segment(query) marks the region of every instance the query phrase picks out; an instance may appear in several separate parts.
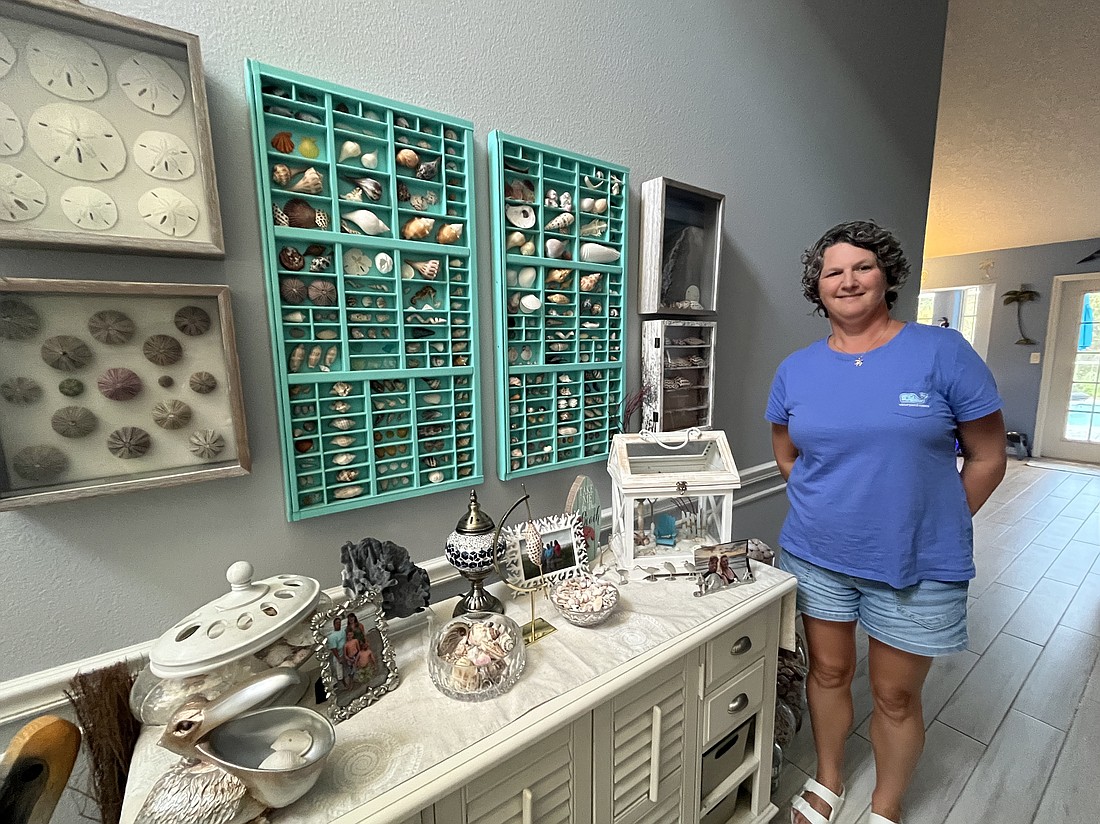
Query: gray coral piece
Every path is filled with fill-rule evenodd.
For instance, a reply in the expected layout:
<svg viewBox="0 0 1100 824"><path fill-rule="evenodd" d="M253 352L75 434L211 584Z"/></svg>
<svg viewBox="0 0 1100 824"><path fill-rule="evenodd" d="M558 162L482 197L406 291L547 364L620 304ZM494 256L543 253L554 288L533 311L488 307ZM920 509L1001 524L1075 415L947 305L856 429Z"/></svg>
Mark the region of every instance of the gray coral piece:
<svg viewBox="0 0 1100 824"><path fill-rule="evenodd" d="M406 617L425 608L430 602L430 581L427 572L413 564L406 548L389 541L381 542L368 536L355 544L348 542L341 547L342 585L350 600L372 589L382 593L382 613L388 619Z"/></svg>

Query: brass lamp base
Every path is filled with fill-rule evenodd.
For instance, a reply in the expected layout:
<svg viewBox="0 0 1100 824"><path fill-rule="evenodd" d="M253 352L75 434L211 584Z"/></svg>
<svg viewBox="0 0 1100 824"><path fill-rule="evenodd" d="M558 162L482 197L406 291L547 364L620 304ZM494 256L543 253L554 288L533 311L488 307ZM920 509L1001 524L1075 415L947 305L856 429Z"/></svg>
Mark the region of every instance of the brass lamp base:
<svg viewBox="0 0 1100 824"><path fill-rule="evenodd" d="M490 612L504 615L505 611L503 603L497 598L484 589L483 582L490 572L472 573L460 570L460 574L471 583L471 590L460 598L453 612L452 617L456 617L471 612Z"/></svg>

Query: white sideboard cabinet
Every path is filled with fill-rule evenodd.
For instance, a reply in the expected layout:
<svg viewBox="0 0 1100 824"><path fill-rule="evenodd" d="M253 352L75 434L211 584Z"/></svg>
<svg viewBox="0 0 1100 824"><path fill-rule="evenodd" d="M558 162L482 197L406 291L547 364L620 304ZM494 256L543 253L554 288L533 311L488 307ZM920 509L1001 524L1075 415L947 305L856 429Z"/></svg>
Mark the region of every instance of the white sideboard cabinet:
<svg viewBox="0 0 1100 824"><path fill-rule="evenodd" d="M620 607L606 624L589 630L570 626L541 598L537 610L559 629L529 648L527 667L516 687L496 700L473 704L453 701L433 689L423 655L430 626L397 639L401 686L378 702L337 727L337 744L315 789L279 814L280 824L761 824L777 812L769 797L778 645L794 646L794 579L784 572L752 562L757 582L695 598L690 581L633 582L621 588ZM149 787L175 759L154 744L159 730L146 729L135 756L122 821L131 822ZM509 602L506 609L519 622L530 616L526 602ZM449 604L440 604L434 622L446 620Z"/></svg>

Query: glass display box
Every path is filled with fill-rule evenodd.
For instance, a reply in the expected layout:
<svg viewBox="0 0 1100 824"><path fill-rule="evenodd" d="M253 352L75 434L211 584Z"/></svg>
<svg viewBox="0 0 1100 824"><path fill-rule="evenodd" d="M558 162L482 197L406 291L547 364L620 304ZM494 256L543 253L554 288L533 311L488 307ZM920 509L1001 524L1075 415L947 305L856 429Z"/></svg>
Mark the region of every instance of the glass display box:
<svg viewBox="0 0 1100 824"><path fill-rule="evenodd" d="M696 427L708 430L712 425L716 323L712 321L648 320L643 322L642 348L643 368L643 384L650 389L643 396L643 429L650 431L674 431Z"/></svg>
<svg viewBox="0 0 1100 824"><path fill-rule="evenodd" d="M725 195L659 176L642 184L642 256L639 313L670 316L686 316L713 315L716 311Z"/></svg>
<svg viewBox="0 0 1100 824"><path fill-rule="evenodd" d="M692 573L695 547L732 541L732 514L734 493L741 485L740 477L724 431L691 429L679 433L650 432L614 435L607 468L612 480L612 547L620 567L630 570L632 575L645 574L645 567L656 567L663 572Z"/></svg>

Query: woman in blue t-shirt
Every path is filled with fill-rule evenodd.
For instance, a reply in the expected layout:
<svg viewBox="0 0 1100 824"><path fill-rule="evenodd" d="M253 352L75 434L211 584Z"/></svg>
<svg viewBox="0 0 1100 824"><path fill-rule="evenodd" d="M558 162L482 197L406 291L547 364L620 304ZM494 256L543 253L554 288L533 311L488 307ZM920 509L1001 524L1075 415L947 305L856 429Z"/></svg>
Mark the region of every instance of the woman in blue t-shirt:
<svg viewBox="0 0 1100 824"><path fill-rule="evenodd" d="M870 637L869 662L873 702L870 734L877 768L870 824L900 822L901 802L925 743L920 693L933 656L965 649L967 586L974 573L971 518L998 485L1005 472L1005 431L999 395L987 366L956 330L901 322L889 314L910 267L894 235L871 222L850 222L832 228L802 256L804 296L830 321L831 335L787 357L777 370L767 407L777 465L788 482L789 511L780 533L780 565L799 578L798 605L802 613L810 660L807 694L818 760L817 771L792 806L794 824L824 824L835 821L844 800L843 750L853 718L851 684L856 666L855 625L857 619ZM956 461L956 435L964 453L961 472Z"/></svg>

